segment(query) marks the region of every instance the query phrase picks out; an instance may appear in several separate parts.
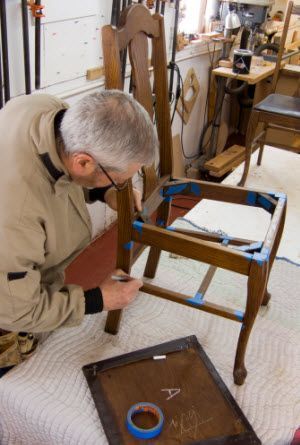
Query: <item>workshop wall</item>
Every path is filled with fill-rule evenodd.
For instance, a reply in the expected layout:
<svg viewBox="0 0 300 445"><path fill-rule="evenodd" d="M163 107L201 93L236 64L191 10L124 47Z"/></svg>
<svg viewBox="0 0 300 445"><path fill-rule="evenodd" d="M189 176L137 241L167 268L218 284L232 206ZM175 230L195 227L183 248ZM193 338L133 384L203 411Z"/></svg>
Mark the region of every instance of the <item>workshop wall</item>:
<svg viewBox="0 0 300 445"><path fill-rule="evenodd" d="M100 30L103 25L110 24L112 0L86 0L82 2L78 0L43 0L45 17L41 19L41 89L34 92L34 38L35 24L30 12L28 12L29 26L31 69L31 86L33 94L38 93L48 93L56 95L64 99L71 104L83 96L104 87L104 77L92 81L86 80L86 73L88 69L103 65ZM209 58L203 49L197 46L184 49L178 53L178 62L183 80L190 66L194 68L200 85L200 93L188 124L184 125L183 142L185 153L189 156L196 153L203 120L207 90ZM6 2L7 8L9 63L11 91L11 97L25 94L25 83L22 34L21 0L11 0ZM94 226L94 235L100 233L108 227L116 218L116 213L107 208L104 204L98 203L88 206ZM175 12L173 4L166 3L165 14L165 24L167 52L170 60L172 46L172 40ZM172 127L173 134L181 133L181 121L177 112ZM135 178L135 185L140 186L139 178Z"/></svg>

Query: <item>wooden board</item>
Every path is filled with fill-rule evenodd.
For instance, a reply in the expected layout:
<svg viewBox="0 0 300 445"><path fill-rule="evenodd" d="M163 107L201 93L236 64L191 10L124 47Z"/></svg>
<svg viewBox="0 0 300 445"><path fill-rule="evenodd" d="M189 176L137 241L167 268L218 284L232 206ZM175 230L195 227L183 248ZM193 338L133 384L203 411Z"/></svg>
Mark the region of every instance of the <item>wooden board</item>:
<svg viewBox="0 0 300 445"><path fill-rule="evenodd" d="M255 84L265 78L270 76L274 73L275 69L275 63L270 62L270 65L264 66L251 66L249 74L237 74L232 71L232 68L219 67L214 69L212 73L215 75L229 78L233 78L239 80L243 80L248 82L248 84Z"/></svg>
<svg viewBox="0 0 300 445"><path fill-rule="evenodd" d="M100 67L96 67L88 69L86 73L86 79L89 80L95 80L104 76L104 67L102 66L98 66Z"/></svg>
<svg viewBox="0 0 300 445"><path fill-rule="evenodd" d="M245 155L244 155L240 158L239 158L235 161L229 166L218 172L215 172L209 171L209 173L211 176L219 178L223 176L227 173L231 171L242 163L245 159Z"/></svg>
<svg viewBox="0 0 300 445"><path fill-rule="evenodd" d="M151 440L151 445L173 445L177 444L210 445L256 445L261 444L254 431L222 380L211 362L198 342L195 336L188 337L84 366L83 371L88 383L105 432L110 445L138 445L146 442L135 438L127 430L125 424L127 413L131 406L139 402L147 402L154 403L161 408L164 415L164 426L160 435L156 438ZM166 355L166 359L158 360L152 358L157 355ZM139 419L141 427L146 427L147 420ZM170 388L180 390L169 392Z"/></svg>
<svg viewBox="0 0 300 445"><path fill-rule="evenodd" d="M238 145L234 145L229 148L221 153L217 156L211 159L204 164L204 167L208 170L213 172L218 173L227 169L228 168L227 172L232 168L232 164L238 160L243 160L245 155L245 147Z"/></svg>

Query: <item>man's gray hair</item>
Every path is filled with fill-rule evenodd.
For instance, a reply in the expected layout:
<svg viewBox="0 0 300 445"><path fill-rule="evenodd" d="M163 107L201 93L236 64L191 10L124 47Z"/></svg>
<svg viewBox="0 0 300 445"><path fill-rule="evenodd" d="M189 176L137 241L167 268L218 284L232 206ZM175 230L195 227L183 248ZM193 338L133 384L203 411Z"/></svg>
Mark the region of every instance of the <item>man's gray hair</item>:
<svg viewBox="0 0 300 445"><path fill-rule="evenodd" d="M72 154L78 152L85 152L89 154L106 169L120 171L125 171L130 163L140 163L147 166L153 162L158 145L156 130L146 110L130 95L118 90L104 90L86 96L70 107L65 113L61 125L61 132L65 154Z"/></svg>

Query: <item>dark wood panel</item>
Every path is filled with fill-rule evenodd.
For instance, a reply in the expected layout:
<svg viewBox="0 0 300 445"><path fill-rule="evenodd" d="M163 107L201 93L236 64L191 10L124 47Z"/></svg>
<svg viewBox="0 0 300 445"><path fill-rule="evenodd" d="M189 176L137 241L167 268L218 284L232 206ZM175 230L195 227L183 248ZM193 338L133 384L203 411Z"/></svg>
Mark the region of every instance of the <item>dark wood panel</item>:
<svg viewBox="0 0 300 445"><path fill-rule="evenodd" d="M164 415L165 421L162 433L156 438L151 440L151 444L160 445L190 444L207 445L257 445L261 443L241 410L233 398L211 362L198 342L195 336L185 338L85 366L83 370L86 377L110 445L137 445L146 442L134 438L127 430L125 424L126 415L130 407L136 403L143 401L155 403L160 407ZM179 388L177 394L171 399L169 391L161 391L170 388ZM166 355L166 359L160 360L152 360L155 355Z"/></svg>

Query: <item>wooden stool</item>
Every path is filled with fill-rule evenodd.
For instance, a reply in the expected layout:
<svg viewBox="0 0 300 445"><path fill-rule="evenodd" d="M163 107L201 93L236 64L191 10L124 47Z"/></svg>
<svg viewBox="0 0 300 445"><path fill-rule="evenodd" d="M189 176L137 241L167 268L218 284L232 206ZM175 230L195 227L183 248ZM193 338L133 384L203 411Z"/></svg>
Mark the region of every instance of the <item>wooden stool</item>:
<svg viewBox="0 0 300 445"><path fill-rule="evenodd" d="M246 135L246 143L245 164L242 177L238 185L242 186L245 184L249 170L251 155L253 151L260 147L257 164L261 165L266 133L269 128L277 129L300 134L300 98L287 96L275 93L277 83L282 62L286 39L289 27L291 14L300 15L300 6L295 6L291 0L288 4L281 40L274 73L271 88L272 93L262 101L255 105L251 113ZM282 144L275 145L272 143L275 147L296 152L300 151L299 147L286 146ZM264 124L261 132L255 138L257 128L260 123Z"/></svg>

